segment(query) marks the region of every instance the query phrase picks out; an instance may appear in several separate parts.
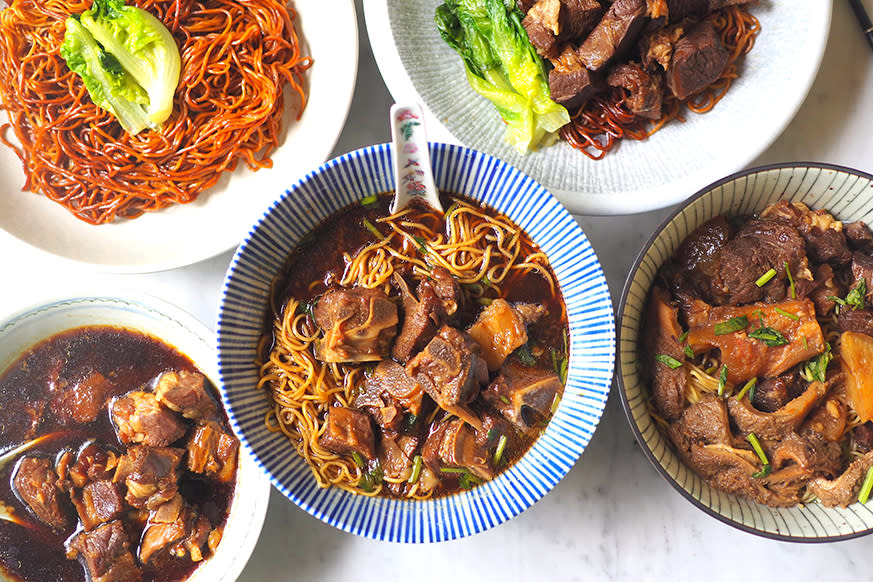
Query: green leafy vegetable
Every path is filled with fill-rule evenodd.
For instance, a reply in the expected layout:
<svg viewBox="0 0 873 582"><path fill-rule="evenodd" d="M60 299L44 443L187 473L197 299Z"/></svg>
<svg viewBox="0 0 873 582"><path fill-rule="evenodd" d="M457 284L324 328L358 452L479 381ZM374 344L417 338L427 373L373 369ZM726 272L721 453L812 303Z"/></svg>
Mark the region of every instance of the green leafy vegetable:
<svg viewBox="0 0 873 582"><path fill-rule="evenodd" d="M739 331L740 331L748 327L749 323L747 316L743 315L741 316L733 317L724 322L716 323L714 327L714 335L725 335Z"/></svg>
<svg viewBox="0 0 873 582"><path fill-rule="evenodd" d="M688 345L687 344L683 346L683 351L686 356L690 359L693 359L695 356L693 349Z"/></svg>
<svg viewBox="0 0 873 582"><path fill-rule="evenodd" d="M682 366L682 362L678 360L667 354L655 354L655 360L667 366L671 369L676 369Z"/></svg>
<svg viewBox="0 0 873 582"><path fill-rule="evenodd" d="M123 0L94 0L92 7L79 15L67 17L65 38L59 50L70 69L80 76L94 103L111 112L127 132L134 135L146 128L156 129L171 115L175 90L178 83L181 66L180 54L173 36L157 18L141 8L125 5Z"/></svg>
<svg viewBox="0 0 873 582"><path fill-rule="evenodd" d="M779 331L770 327L761 326L748 334L749 337L763 341L768 347L776 347L790 343Z"/></svg>
<svg viewBox="0 0 873 582"><path fill-rule="evenodd" d="M863 309L865 305L866 285L866 280L862 277L851 290L847 294L846 298L844 299L834 296L827 297L827 299L834 301L840 306L850 306L853 310L858 309Z"/></svg>
<svg viewBox="0 0 873 582"><path fill-rule="evenodd" d="M473 89L493 103L507 125L506 140L520 152L525 153L554 141L558 130L570 120L567 109L551 100L546 71L542 61L529 40L521 21L523 15L514 2L501 0L448 0L436 9L435 20L438 31L445 42L460 55L464 62L467 80Z"/></svg>

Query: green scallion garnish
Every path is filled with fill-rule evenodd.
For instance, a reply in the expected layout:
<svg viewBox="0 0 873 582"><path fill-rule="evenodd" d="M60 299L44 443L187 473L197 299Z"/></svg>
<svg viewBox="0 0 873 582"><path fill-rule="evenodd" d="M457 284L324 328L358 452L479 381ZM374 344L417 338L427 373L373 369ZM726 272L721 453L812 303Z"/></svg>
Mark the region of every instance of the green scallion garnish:
<svg viewBox="0 0 873 582"><path fill-rule="evenodd" d="M873 465L868 470L859 493L858 500L860 504L866 504L870 494L873 489Z"/></svg>
<svg viewBox="0 0 873 582"><path fill-rule="evenodd" d="M419 250L422 254L426 254L427 252L426 241L427 240L422 237L418 236L414 236L413 238L419 246Z"/></svg>
<svg viewBox="0 0 873 582"><path fill-rule="evenodd" d="M362 222L364 227L372 234L380 240L385 240L385 236L366 218Z"/></svg>
<svg viewBox="0 0 873 582"><path fill-rule="evenodd" d="M680 343L685 341L690 332L690 328L689 330L684 331L679 337L678 339Z"/></svg>
<svg viewBox="0 0 873 582"><path fill-rule="evenodd" d="M769 347L775 347L788 344L789 342L778 330L768 327L761 326L748 334L749 337L762 341Z"/></svg>
<svg viewBox="0 0 873 582"><path fill-rule="evenodd" d="M365 197L360 200L360 204L364 207L370 207L375 205L378 201L378 194L374 194Z"/></svg>
<svg viewBox="0 0 873 582"><path fill-rule="evenodd" d="M658 354L653 358L657 361L667 366L671 369L677 369L682 366L682 362L678 360L667 354Z"/></svg>
<svg viewBox="0 0 873 582"><path fill-rule="evenodd" d="M416 455L413 460L412 472L407 482L411 484L415 483L419 479L422 467L422 459L421 455Z"/></svg>
<svg viewBox="0 0 873 582"><path fill-rule="evenodd" d="M776 307L774 310L779 314L789 318L790 319L794 321L799 321L800 317L798 315L790 313L780 308Z"/></svg>
<svg viewBox="0 0 873 582"><path fill-rule="evenodd" d="M777 273L775 269L771 268L757 279L755 282L756 286L761 287L774 278Z"/></svg>
<svg viewBox="0 0 873 582"><path fill-rule="evenodd" d="M696 356L695 355L693 349L687 344L683 346L683 351L687 358L692 359Z"/></svg>
<svg viewBox="0 0 873 582"><path fill-rule="evenodd" d="M737 394L735 398L739 401L747 393L751 392L750 396L750 400L753 394L753 390L757 383L757 378L753 377L752 379L748 380Z"/></svg>
<svg viewBox="0 0 873 582"><path fill-rule="evenodd" d="M506 446L507 440L506 435L501 435L496 448L493 459L493 463L496 468L502 459L503 454Z"/></svg>
<svg viewBox="0 0 873 582"><path fill-rule="evenodd" d="M362 468L366 466L366 462L361 454L355 451L352 455L353 460L357 466Z"/></svg>
<svg viewBox="0 0 873 582"><path fill-rule="evenodd" d="M793 278L787 261L785 261L784 266L789 282L789 290L791 299L796 299L795 283Z"/></svg>
<svg viewBox="0 0 873 582"><path fill-rule="evenodd" d="M723 365L720 372L719 376L718 387L718 395L721 396L724 394L724 390L726 386L728 370L726 365Z"/></svg>
<svg viewBox="0 0 873 582"><path fill-rule="evenodd" d="M556 394L551 405L550 410L550 415L554 415L558 408L560 404L561 400L561 396L560 394Z"/></svg>
<svg viewBox="0 0 873 582"><path fill-rule="evenodd" d="M761 470L751 475L755 478L760 478L769 474L771 470L771 466L767 457L758 439L755 434L752 432L748 434L747 438L758 457L762 463L763 466Z"/></svg>
<svg viewBox="0 0 873 582"><path fill-rule="evenodd" d="M714 334L718 336L721 335L725 335L739 331L740 331L748 327L749 323L747 316L741 316L733 317L724 322L716 323L714 327Z"/></svg>

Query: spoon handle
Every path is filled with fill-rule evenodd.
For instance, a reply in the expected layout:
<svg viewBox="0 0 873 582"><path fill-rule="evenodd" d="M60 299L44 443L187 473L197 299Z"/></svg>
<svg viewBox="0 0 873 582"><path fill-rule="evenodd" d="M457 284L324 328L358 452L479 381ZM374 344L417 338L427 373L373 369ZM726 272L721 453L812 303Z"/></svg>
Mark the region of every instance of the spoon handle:
<svg viewBox="0 0 873 582"><path fill-rule="evenodd" d="M396 188L395 197L392 203L391 212L395 213L407 205L412 199L419 198L438 211L443 212L433 177L427 141L424 128L422 110L418 105L408 105L394 104L390 111L390 120L394 153L394 173Z"/></svg>

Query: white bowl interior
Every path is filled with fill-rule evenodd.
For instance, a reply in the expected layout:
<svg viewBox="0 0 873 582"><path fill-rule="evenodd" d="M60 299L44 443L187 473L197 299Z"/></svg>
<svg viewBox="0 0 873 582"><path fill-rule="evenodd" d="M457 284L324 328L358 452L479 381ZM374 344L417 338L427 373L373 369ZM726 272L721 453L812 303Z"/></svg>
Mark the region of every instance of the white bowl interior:
<svg viewBox="0 0 873 582"><path fill-rule="evenodd" d="M458 146L431 144L432 163L438 189L464 194L498 209L527 231L547 255L560 283L567 307L570 330L570 374L561 405L545 431L524 458L494 480L471 490L430 501L412 502L355 495L336 488L319 489L306 464L283 435L267 431L263 420L269 404L264 394L257 391L256 345L262 332L272 279L300 238L334 211L366 196L395 189L389 145L361 149L331 161L301 180L269 209L238 250L228 271L218 317L219 372L225 401L238 434L280 491L308 512L337 528L375 539L403 542L441 541L475 533L504 522L537 501L566 474L587 445L603 411L612 378L614 355L614 319L606 282L592 247L572 217L536 182L494 158Z"/></svg>
<svg viewBox="0 0 873 582"><path fill-rule="evenodd" d="M213 333L200 322L179 308L155 298L128 291L107 294L102 290L95 294L76 295L35 304L0 320L0 370L4 370L31 346L61 331L89 325L112 325L142 332L160 339L191 359L202 372L217 386ZM247 455L242 453L231 510L218 551L199 566L188 580L192 582L205 581L233 582L243 569L256 543L266 515L270 487L269 482Z"/></svg>
<svg viewBox="0 0 873 582"><path fill-rule="evenodd" d="M626 413L646 455L659 471L680 493L711 515L741 529L769 537L795 541L824 541L868 533L873 526L873 506L855 504L845 509L829 509L817 504L787 508L772 508L716 490L686 467L654 423L647 410L648 388L640 383L638 364L640 360L639 339L648 292L659 267L671 257L682 241L699 226L714 216L751 214L780 199L803 202L811 208L828 210L838 219L845 222L861 220L873 225L873 176L838 167L823 165L786 166L757 169L720 181L694 197L674 214L652 238L632 269L623 293L619 318L620 385Z"/></svg>

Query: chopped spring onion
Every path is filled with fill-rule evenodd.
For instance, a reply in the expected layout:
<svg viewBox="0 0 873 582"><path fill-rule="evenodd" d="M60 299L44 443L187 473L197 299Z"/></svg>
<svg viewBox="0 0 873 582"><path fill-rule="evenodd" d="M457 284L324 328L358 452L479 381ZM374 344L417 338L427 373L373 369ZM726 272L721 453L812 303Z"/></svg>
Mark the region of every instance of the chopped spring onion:
<svg viewBox="0 0 873 582"><path fill-rule="evenodd" d="M385 240L385 237L366 217L363 221L363 225L366 229L380 240Z"/></svg>
<svg viewBox="0 0 873 582"><path fill-rule="evenodd" d="M531 352L530 345L526 342L515 351L520 361L524 366L529 367L533 367L536 363L536 359Z"/></svg>
<svg viewBox="0 0 873 582"><path fill-rule="evenodd" d="M356 452L352 452L352 457L355 463L358 467L362 468L366 466L366 462L360 453Z"/></svg>
<svg viewBox="0 0 873 582"><path fill-rule="evenodd" d="M724 390L727 382L727 375L728 371L726 365L723 365L720 372L719 376L718 387L718 395L721 396L724 394Z"/></svg>
<svg viewBox="0 0 873 582"><path fill-rule="evenodd" d="M493 463L495 467L498 466L502 458L506 446L507 440L506 435L501 435L496 448L493 459Z"/></svg>
<svg viewBox="0 0 873 582"><path fill-rule="evenodd" d="M866 279L861 278L853 288L848 293L844 299L834 296L829 296L826 298L837 303L839 310L839 306L851 306L853 310L858 309L863 309L865 305L864 299L866 294Z"/></svg>
<svg viewBox="0 0 873 582"><path fill-rule="evenodd" d="M418 244L419 245L418 249L422 254L426 254L427 252L426 241L427 240L422 237L418 236L415 236L414 239Z"/></svg>
<svg viewBox="0 0 873 582"><path fill-rule="evenodd" d="M716 323L714 327L714 335L725 335L739 331L740 331L748 327L749 323L747 316L741 316L733 317L724 322Z"/></svg>
<svg viewBox="0 0 873 582"><path fill-rule="evenodd" d="M511 404L511 403L508 397L502 394L499 397L500 400L505 404Z"/></svg>
<svg viewBox="0 0 873 582"><path fill-rule="evenodd" d="M802 336L803 344L804 349L808 349L808 344L806 336Z"/></svg>
<svg viewBox="0 0 873 582"><path fill-rule="evenodd" d="M777 273L775 269L771 268L757 279L755 282L756 286L761 287L774 278Z"/></svg>
<svg viewBox="0 0 873 582"><path fill-rule="evenodd" d="M769 474L772 468L766 455L758 439L755 434L752 432L748 434L747 438L755 452L761 461L763 465L762 469L752 475L755 478L760 478Z"/></svg>
<svg viewBox="0 0 873 582"><path fill-rule="evenodd" d="M695 356L693 349L688 345L687 344L683 346L683 350L685 354L689 359L693 359Z"/></svg>
<svg viewBox="0 0 873 582"><path fill-rule="evenodd" d="M365 207L370 207L374 205L378 202L378 194L372 194L361 199L360 204Z"/></svg>
<svg viewBox="0 0 873 582"><path fill-rule="evenodd" d="M754 388L757 383L757 379L758 378L754 377L746 382L736 396L736 400L741 400L746 393L750 393L750 400L754 393Z"/></svg>
<svg viewBox="0 0 873 582"><path fill-rule="evenodd" d="M458 476L458 481L461 488L468 490L479 484L481 482L475 476L468 472L466 472Z"/></svg>
<svg viewBox="0 0 873 582"><path fill-rule="evenodd" d="M859 493L858 499L859 503L866 504L870 494L873 489L873 465L868 470Z"/></svg>
<svg viewBox="0 0 873 582"><path fill-rule="evenodd" d="M416 455L413 460L412 472L407 482L411 484L415 483L419 479L422 467L422 459L421 455Z"/></svg>
<svg viewBox="0 0 873 582"><path fill-rule="evenodd" d="M769 347L775 347L788 344L789 342L779 331L769 327L762 326L754 330L747 335L750 337L762 341Z"/></svg>
<svg viewBox="0 0 873 582"><path fill-rule="evenodd" d="M560 394L556 394L551 405L550 410L550 415L554 415L559 407L561 400L561 396Z"/></svg>
<svg viewBox="0 0 873 582"><path fill-rule="evenodd" d="M796 299L796 293L794 280L790 271L790 269L787 260L784 263L785 270L789 281L789 287L790 295L791 299Z"/></svg>
<svg viewBox="0 0 873 582"><path fill-rule="evenodd" d="M455 474L461 474L469 472L467 469L459 467L440 467L440 471L444 473Z"/></svg>
<svg viewBox="0 0 873 582"><path fill-rule="evenodd" d="M680 343L685 341L690 332L690 328L689 330L684 331L679 337L678 339Z"/></svg>
<svg viewBox="0 0 873 582"><path fill-rule="evenodd" d="M800 317L798 315L790 313L780 308L776 307L774 310L781 315L785 316L794 321L799 321Z"/></svg>
<svg viewBox="0 0 873 582"><path fill-rule="evenodd" d="M682 362L678 360L667 354L655 354L655 360L667 366L671 369L677 369L682 366Z"/></svg>
<svg viewBox="0 0 873 582"><path fill-rule="evenodd" d="M808 361L801 372L801 376L808 382L818 381L824 383L826 380L827 367L832 359L830 344L826 344L826 350L818 357Z"/></svg>

